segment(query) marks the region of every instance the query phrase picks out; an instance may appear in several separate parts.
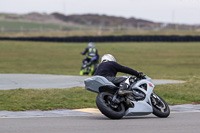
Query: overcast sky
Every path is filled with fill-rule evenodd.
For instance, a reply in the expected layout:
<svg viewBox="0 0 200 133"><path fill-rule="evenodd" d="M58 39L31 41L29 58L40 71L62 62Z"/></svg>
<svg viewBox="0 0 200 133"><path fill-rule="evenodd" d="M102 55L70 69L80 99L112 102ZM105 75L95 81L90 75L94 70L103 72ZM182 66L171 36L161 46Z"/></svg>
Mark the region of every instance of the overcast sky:
<svg viewBox="0 0 200 133"><path fill-rule="evenodd" d="M200 24L200 0L0 0L0 12L7 13L16 13L23 14L32 12L47 13L59 12L66 15L75 14L84 14L88 13L95 14L103 14L115 16L120 16L129 18L132 17L143 19L151 20L151 21L167 23L167 22L187 24Z"/></svg>

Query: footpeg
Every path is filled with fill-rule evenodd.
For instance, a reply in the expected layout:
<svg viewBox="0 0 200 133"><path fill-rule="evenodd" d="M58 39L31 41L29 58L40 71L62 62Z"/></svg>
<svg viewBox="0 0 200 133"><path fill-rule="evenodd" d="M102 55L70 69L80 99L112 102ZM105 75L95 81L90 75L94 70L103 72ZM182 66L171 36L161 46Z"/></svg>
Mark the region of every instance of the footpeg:
<svg viewBox="0 0 200 133"><path fill-rule="evenodd" d="M126 102L127 106L131 108L134 108L134 104L130 101L132 100L127 99Z"/></svg>

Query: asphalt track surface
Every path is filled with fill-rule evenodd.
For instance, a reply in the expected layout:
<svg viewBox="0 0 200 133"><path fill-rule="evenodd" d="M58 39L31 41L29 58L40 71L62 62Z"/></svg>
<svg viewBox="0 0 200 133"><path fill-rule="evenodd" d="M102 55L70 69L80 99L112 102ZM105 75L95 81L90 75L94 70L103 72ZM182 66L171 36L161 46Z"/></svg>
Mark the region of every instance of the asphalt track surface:
<svg viewBox="0 0 200 133"><path fill-rule="evenodd" d="M199 120L200 116L199 112L188 113L171 113L168 118L159 118L153 115L142 116L138 117L125 117L119 120L111 120L102 115L96 115L90 114L92 115L75 116L53 117L39 117L29 118L31 117L25 118L4 118L0 119L0 132L3 133L199 133L200 129L199 124L200 126L200 122Z"/></svg>
<svg viewBox="0 0 200 133"><path fill-rule="evenodd" d="M84 82L83 81L88 77L84 76L77 76L63 75L37 74L0 74L0 90L16 89L20 88L27 89L41 89L56 88L58 89L69 88L77 86L83 87L84 86Z"/></svg>

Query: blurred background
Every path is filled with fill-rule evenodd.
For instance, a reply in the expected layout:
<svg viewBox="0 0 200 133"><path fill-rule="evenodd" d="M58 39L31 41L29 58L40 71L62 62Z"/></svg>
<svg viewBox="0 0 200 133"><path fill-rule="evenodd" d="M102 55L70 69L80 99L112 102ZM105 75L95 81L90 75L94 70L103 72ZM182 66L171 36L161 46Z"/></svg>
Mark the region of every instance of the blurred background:
<svg viewBox="0 0 200 133"><path fill-rule="evenodd" d="M28 0L30 1L22 0L0 0L0 36L18 37L25 36L94 36L117 35L200 35L200 19L199 15L200 11L200 0L169 0L165 1L155 0L125 0L121 1L117 0L103 0L99 1L95 0L85 0L84 2L79 0L39 0Z"/></svg>

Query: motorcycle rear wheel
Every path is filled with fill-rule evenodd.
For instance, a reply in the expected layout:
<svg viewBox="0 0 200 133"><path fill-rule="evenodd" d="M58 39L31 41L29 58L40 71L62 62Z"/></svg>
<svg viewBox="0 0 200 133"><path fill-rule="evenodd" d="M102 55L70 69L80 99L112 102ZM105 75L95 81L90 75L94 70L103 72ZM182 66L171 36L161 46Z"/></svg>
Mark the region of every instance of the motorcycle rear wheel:
<svg viewBox="0 0 200 133"><path fill-rule="evenodd" d="M123 104L121 103L117 105L112 105L112 100L113 94L111 94L107 92L101 92L101 94L100 92L96 98L96 104L99 109L102 113L103 114L109 118L112 119L120 119L124 116L125 112L125 108Z"/></svg>
<svg viewBox="0 0 200 133"><path fill-rule="evenodd" d="M161 118L165 118L169 116L170 112L170 109L167 103L160 97L154 93L151 95L151 99L153 110L153 114Z"/></svg>

